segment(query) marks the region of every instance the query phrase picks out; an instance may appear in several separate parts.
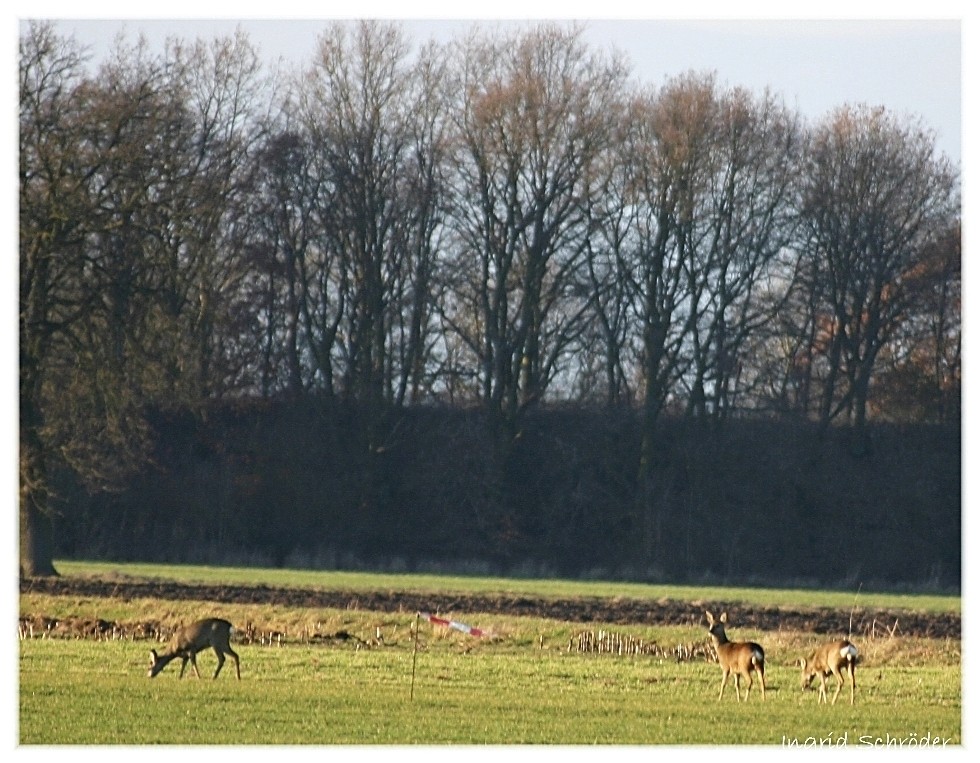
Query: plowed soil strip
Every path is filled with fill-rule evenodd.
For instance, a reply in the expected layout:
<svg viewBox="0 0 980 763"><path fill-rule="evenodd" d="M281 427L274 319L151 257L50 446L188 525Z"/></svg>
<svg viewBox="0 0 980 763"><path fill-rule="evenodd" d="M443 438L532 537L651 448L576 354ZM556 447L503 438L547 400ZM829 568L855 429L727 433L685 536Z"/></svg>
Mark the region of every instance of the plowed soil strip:
<svg viewBox="0 0 980 763"><path fill-rule="evenodd" d="M727 602L696 602L586 597L568 599L532 598L527 596L447 594L389 591L346 591L248 586L191 585L165 581L117 581L88 578L37 578L20 581L20 592L83 597L150 598L169 600L199 600L230 604L269 604L300 608L349 609L395 613L423 611L446 613L482 613L545 618L576 623L679 625L701 627L705 609L727 610L742 628L754 628L766 631L788 630L832 634L889 635L959 639L961 635L960 614L871 609L838 610L829 608L791 609L752 606Z"/></svg>

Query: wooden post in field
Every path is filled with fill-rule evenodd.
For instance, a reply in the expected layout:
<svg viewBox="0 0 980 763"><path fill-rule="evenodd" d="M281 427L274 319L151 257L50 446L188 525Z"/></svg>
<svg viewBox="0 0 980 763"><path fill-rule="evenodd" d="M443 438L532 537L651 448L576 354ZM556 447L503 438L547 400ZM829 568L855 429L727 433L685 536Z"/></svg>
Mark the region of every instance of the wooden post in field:
<svg viewBox="0 0 980 763"><path fill-rule="evenodd" d="M414 689L418 640L419 621L420 613L417 612L416 616L414 632L413 657L412 662L412 672L410 696L410 701L414 700Z"/></svg>

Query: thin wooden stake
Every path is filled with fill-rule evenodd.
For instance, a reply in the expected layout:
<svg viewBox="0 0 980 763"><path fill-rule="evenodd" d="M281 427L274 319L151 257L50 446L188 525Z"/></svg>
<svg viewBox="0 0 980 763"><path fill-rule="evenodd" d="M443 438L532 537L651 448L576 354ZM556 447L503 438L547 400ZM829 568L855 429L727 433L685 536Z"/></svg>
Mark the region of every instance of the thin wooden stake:
<svg viewBox="0 0 980 763"><path fill-rule="evenodd" d="M854 612L857 605L858 596L860 592L863 583L859 583L859 585L855 596L855 600L852 606L851 613L849 619L848 635L848 639L850 639L852 634L852 630L853 618Z"/></svg>
<svg viewBox="0 0 980 763"><path fill-rule="evenodd" d="M413 701L414 697L414 688L416 668L416 664L418 641L419 620L420 614L417 612L416 616L415 627L413 651L412 670L410 697L410 701Z"/></svg>

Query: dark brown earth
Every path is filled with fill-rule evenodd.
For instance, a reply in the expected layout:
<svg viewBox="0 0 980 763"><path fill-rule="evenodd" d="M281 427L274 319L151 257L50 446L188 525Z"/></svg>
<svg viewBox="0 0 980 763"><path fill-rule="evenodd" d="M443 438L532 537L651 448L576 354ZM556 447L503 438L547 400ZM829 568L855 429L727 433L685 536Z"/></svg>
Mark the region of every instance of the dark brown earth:
<svg viewBox="0 0 980 763"><path fill-rule="evenodd" d="M384 612L481 613L541 617L583 624L652 625L703 625L704 609L729 612L729 618L740 627L767 631L796 630L835 635L848 633L870 637L888 635L958 639L962 636L960 614L919 612L904 610L869 609L795 608L757 607L722 601L647 600L627 598L536 598L520 595L437 594L393 591L342 591L256 586L226 586L192 585L166 581L108 580L85 578L37 578L21 580L21 593L30 592L81 597L156 598L168 600L203 600L229 604L272 604L291 607L351 609Z"/></svg>

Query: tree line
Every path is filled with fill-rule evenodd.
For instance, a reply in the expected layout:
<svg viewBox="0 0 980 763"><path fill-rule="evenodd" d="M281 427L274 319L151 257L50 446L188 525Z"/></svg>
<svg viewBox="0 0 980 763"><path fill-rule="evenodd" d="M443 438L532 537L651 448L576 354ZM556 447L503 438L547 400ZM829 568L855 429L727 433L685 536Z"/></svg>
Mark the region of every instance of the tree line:
<svg viewBox="0 0 980 763"><path fill-rule="evenodd" d="M959 590L961 581L960 468L958 429L952 425L870 423L871 455L853 458L848 430L836 428L819 440L815 423L740 418L715 431L669 415L660 426L643 508L636 464L641 437L639 410L595 406L535 407L522 418L520 434L506 450L497 446L488 413L478 408L409 406L382 424L383 444L373 451L353 446L363 425L362 411L306 396L300 400L213 404L205 420L186 411L158 412L152 415L153 467L142 468L117 491L90 493L64 471L54 479L60 507L55 523L58 557L190 564L645 581L693 584L838 587L847 590Z"/></svg>
<svg viewBox="0 0 980 763"><path fill-rule="evenodd" d="M712 428L749 415L851 428L860 452L870 420L957 423L960 391L960 226L958 174L921 121L867 105L843 105L812 125L774 93L725 86L714 73L688 73L655 85L635 81L627 60L588 48L576 26L542 25L503 35L480 30L445 45L415 44L392 22L328 24L311 61L296 70L265 72L248 36L169 42L162 53L125 39L93 70L83 49L45 23L30 24L20 38L20 409L21 571L51 574L54 469L68 469L90 490L114 489L153 459L152 412L182 410L204 418L214 402L315 399L359 411L350 447L366 453L383 452L393 412L435 404L482 410L493 434L487 445L505 462L531 411L569 403L639 412L639 436L631 455L638 488L629 495L644 538L654 532L661 425L671 415ZM379 479L380 462L369 458L361 480L365 496Z"/></svg>

